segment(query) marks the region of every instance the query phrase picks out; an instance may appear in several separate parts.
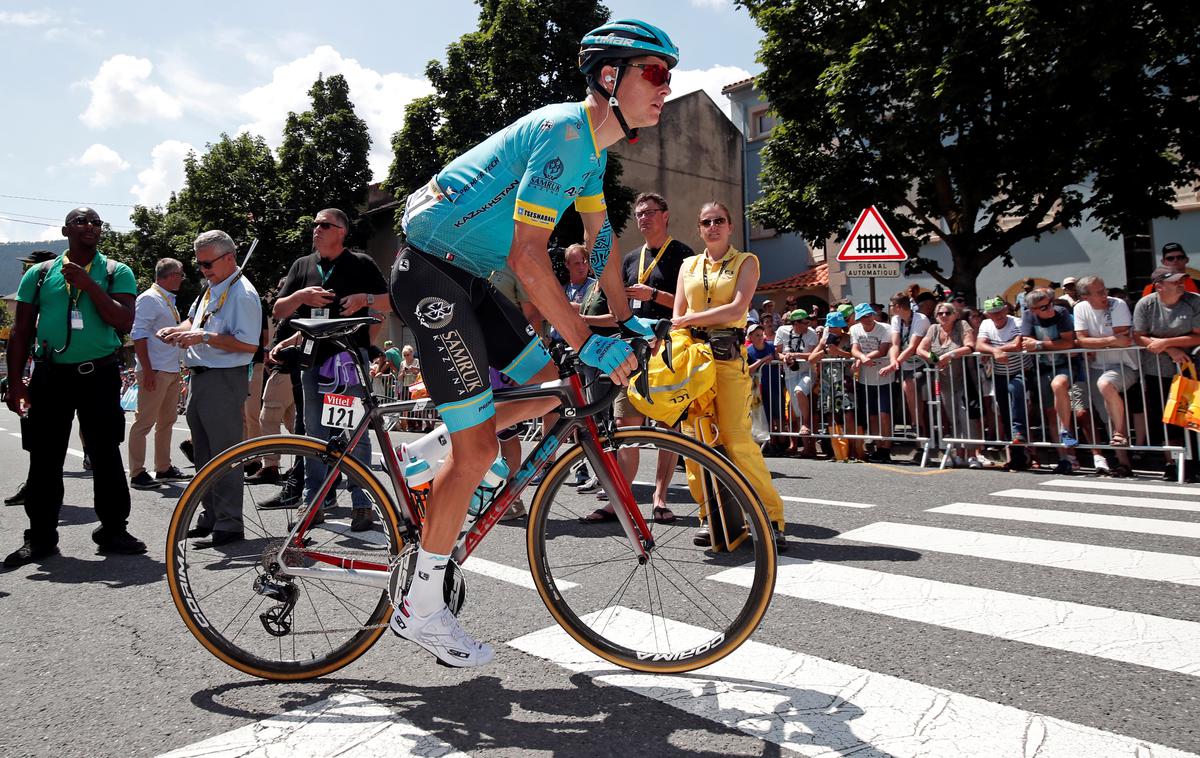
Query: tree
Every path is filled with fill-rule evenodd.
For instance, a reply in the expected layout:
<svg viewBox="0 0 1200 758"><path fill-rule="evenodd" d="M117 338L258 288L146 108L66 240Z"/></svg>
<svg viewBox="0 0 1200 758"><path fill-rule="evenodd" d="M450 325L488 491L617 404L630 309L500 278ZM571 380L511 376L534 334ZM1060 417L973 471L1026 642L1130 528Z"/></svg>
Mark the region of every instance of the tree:
<svg viewBox="0 0 1200 758"><path fill-rule="evenodd" d="M311 220L319 210L329 207L338 207L354 219L360 206L365 204L371 175L368 158L371 141L365 122L356 115L345 78L339 74L327 78L318 78L309 91L312 108L300 114L289 112L284 128L284 137L278 153L282 212L289 221L281 230L281 241L289 260L310 251Z"/></svg>
<svg viewBox="0 0 1200 758"><path fill-rule="evenodd" d="M477 0L480 10L478 30L464 35L447 48L446 62L430 61L425 72L436 93L414 101L407 106L403 128L392 137L394 159L384 185L402 199L430 179L440 168L493 133L538 107L583 98L584 82L578 70L578 41L589 31L607 21L608 9L592 0ZM618 183L622 171L619 160L610 153L605 180L605 192L611 224L619 233L631 212L634 192ZM554 236L560 245L582 240L582 223L572 208L563 214Z"/></svg>
<svg viewBox="0 0 1200 758"><path fill-rule="evenodd" d="M920 255L909 260L909 273L928 271L937 281L974 297L977 273L997 258L1010 267L1013 244L1061 228L1091 222L1111 237L1143 227L1150 218L1176 215L1170 204L1176 185L1195 183L1200 155L1200 5L1152 0L1140 3L1099 0L1060 4L1022 0L960 0L954 3L862 0L740 0L766 34L758 57L766 69L757 81L780 119L765 149L762 198L749 209L752 221L816 239L842 233L863 206L878 204L912 256L924 243L944 242L954 266L949 273Z"/></svg>

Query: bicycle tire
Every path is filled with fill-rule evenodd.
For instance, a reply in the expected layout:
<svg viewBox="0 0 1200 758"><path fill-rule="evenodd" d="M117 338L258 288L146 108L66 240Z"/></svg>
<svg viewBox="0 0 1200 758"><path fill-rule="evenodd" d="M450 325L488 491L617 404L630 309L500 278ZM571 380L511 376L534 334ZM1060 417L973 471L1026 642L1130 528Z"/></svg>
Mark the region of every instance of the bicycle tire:
<svg viewBox="0 0 1200 758"><path fill-rule="evenodd" d="M243 483L243 509L247 540L229 545L224 553L205 553L202 544L186 536L202 508L204 495L224 476L265 454L306 458L320 457L327 443L311 437L277 435L245 441L217 455L197 472L179 499L169 526L166 554L168 584L176 607L189 630L205 649L225 663L252 676L273 680L302 680L322 676L348 665L368 650L384 632L392 608L388 591L354 584L339 584L344 590L329 587L334 583L305 577L291 577L298 597L291 612L292 633L276 637L266 630L267 620L253 618L270 599L253 590L253 580L266 573L265 565L295 521L297 509L261 509L262 493L276 490ZM359 551L372 554L371 560L392 566L403 545L395 503L380 481L361 462L347 456L340 465L346 488L330 492L337 500L354 484L365 493L376 516L373 531L353 534L332 519L306 533L328 539L317 546L324 552ZM317 604L328 604L346 629L324 627ZM235 608L244 596L246 601L228 621L218 607L225 597L234 597ZM309 638L324 637L322 650L302 650ZM302 604L308 606L304 611L305 629L299 629L298 613ZM310 610L321 630L307 628ZM278 640L274 656L264 655L273 640ZM202 561L211 554L221 556L207 564ZM241 626L231 635L231 627L241 620ZM290 636L290 647L282 641Z"/></svg>
<svg viewBox="0 0 1200 758"><path fill-rule="evenodd" d="M533 581L550 614L568 635L597 657L632 670L656 673L686 672L709 665L728 655L748 639L764 617L774 589L777 559L769 516L743 475L723 456L678 433L647 427L619 429L614 436L619 447L664 450L681 454L698 466L697 474L711 476L711 491L719 491L725 508L736 507L743 515L750 534L750 568L743 548L721 554L678 542L681 536L690 536L699 522L700 506L688 492L695 510L666 525L648 521L656 543L646 564L640 564L618 524L572 524L572 517L581 516L596 502L564 488L565 480L585 452L579 443L561 454L532 498L527 531L527 548ZM739 599L740 584L728 582L700 582L713 576L711 569L723 567L751 573L744 598ZM695 607L685 608L677 601L668 609L661 594L664 585L680 594ZM644 575L646 601L625 592L640 571ZM591 564L583 558L600 544L600 554L617 552ZM732 596L725 610L713 598ZM662 618L656 625L655 593ZM635 481L635 499L646 486ZM591 587L582 589L585 572ZM618 588L611 595L607 584ZM658 625L665 639L659 640ZM646 634L646 616L651 634Z"/></svg>

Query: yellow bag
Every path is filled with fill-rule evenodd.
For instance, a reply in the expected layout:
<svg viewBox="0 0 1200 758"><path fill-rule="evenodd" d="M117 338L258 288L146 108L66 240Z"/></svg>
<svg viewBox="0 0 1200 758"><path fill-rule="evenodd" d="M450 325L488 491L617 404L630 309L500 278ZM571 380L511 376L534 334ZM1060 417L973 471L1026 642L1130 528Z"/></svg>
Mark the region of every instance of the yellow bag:
<svg viewBox="0 0 1200 758"><path fill-rule="evenodd" d="M1164 406L1162 422L1187 428L1200 428L1200 426L1189 426L1189 411L1192 404L1200 393L1200 383L1197 379L1194 364L1189 361L1182 365L1179 374L1174 377L1169 394ZM1200 413L1195 420L1200 421Z"/></svg>
<svg viewBox="0 0 1200 758"><path fill-rule="evenodd" d="M673 427L696 403L697 410L710 404L715 393L716 368L711 348L706 342L695 340L686 328L670 332L672 367L668 369L660 351L651 357L647 370L649 382L648 399L636 389L636 374L630 378L628 396L632 405L643 415Z"/></svg>

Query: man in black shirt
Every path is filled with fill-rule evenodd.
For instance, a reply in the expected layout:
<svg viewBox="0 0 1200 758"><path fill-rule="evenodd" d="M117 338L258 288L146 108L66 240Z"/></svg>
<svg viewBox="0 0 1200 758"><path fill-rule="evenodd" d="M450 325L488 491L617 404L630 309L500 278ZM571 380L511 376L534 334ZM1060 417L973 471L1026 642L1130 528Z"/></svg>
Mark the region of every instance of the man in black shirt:
<svg viewBox="0 0 1200 758"><path fill-rule="evenodd" d="M348 217L340 209L321 210L313 221L313 253L298 259L291 266L273 308L273 316L281 322L281 330L288 320L294 318L349 318L392 311L387 283L374 260L364 253L347 250L344 245L349 225ZM303 390L302 413L306 434L327 440L332 432L322 421L324 385L327 391L362 397L370 389L360 386L330 387L322 377L322 369L335 368L338 350L333 344L323 343L318 347L313 366L302 371L301 379ZM370 529L373 516L364 493L352 487L352 530L359 531ZM311 499L323 482L326 471L310 459L305 464L306 501ZM362 326L349 340L359 350L366 351L370 343L369 330ZM367 466L370 462L370 441L365 435L352 454ZM301 335L296 334L278 343L272 351L273 360L286 348L301 342ZM317 523L324 517L319 513Z"/></svg>

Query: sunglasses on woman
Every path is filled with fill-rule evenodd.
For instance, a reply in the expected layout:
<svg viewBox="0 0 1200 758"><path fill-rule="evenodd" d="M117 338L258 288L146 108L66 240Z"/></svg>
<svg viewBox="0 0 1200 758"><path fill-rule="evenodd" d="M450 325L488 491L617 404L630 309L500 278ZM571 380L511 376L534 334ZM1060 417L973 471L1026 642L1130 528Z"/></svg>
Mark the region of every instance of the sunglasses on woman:
<svg viewBox="0 0 1200 758"><path fill-rule="evenodd" d="M719 226L725 225L728 222L725 218L714 218L710 219L701 219L699 223L702 227Z"/></svg>
<svg viewBox="0 0 1200 758"><path fill-rule="evenodd" d="M661 64L651 63L647 64L631 63L626 63L627 66L640 69L642 78L646 80L656 87L660 87L665 84L669 84L671 80L671 73L667 67Z"/></svg>

